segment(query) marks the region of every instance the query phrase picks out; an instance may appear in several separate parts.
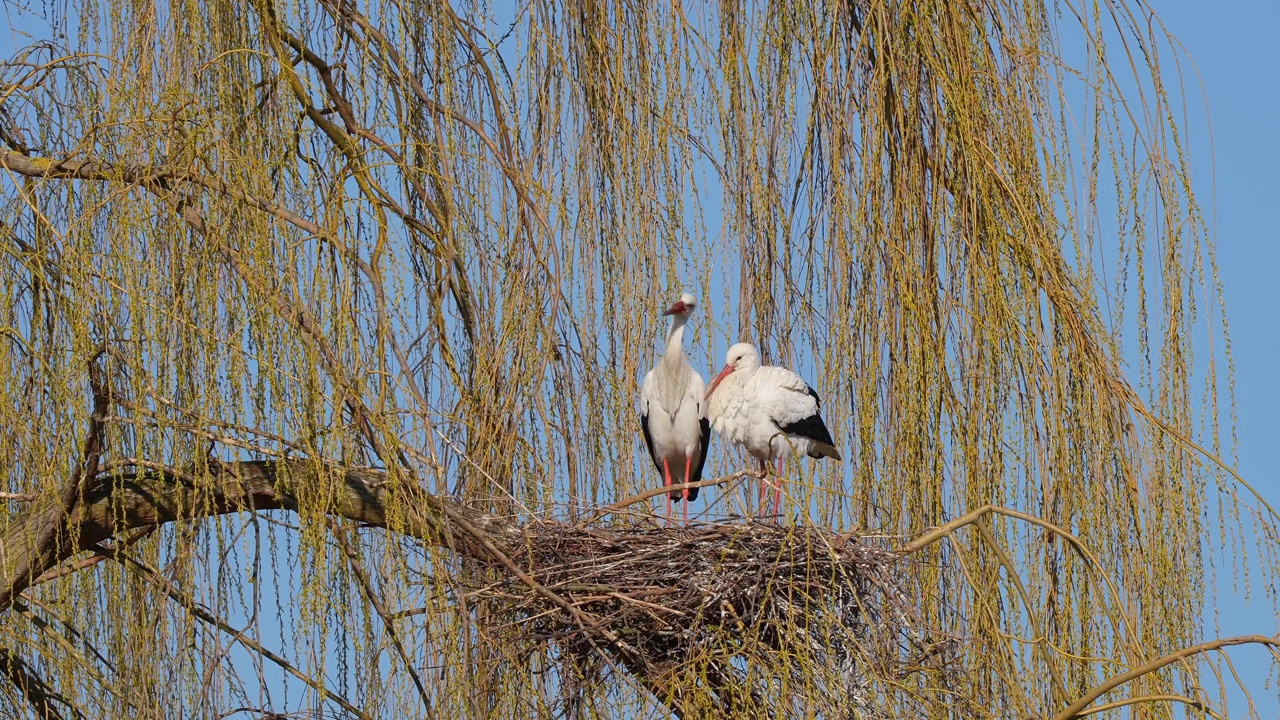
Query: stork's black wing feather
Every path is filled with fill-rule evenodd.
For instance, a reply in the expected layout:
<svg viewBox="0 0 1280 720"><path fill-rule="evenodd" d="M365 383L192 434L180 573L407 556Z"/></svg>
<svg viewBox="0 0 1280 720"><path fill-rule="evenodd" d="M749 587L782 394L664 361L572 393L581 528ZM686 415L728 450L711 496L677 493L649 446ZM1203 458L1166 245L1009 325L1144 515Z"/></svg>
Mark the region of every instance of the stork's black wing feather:
<svg viewBox="0 0 1280 720"><path fill-rule="evenodd" d="M802 437L829 445L834 445L833 440L820 414L815 414L784 426L778 425L779 429L785 433Z"/></svg>
<svg viewBox="0 0 1280 720"><path fill-rule="evenodd" d="M835 445L828 429L820 416L820 400L815 390L806 386L808 394L814 398L817 409L814 414L785 425L777 425L781 431L788 434L796 435L829 445Z"/></svg>
<svg viewBox="0 0 1280 720"><path fill-rule="evenodd" d="M701 480L709 448L709 443L711 431L710 421L705 417L700 419L700 429L701 441L700 456L693 470L691 478L686 479L687 482L697 482ZM697 499L700 488L689 488L688 495L688 500L692 501Z"/></svg>
<svg viewBox="0 0 1280 720"><path fill-rule="evenodd" d="M641 426L646 445L652 460L656 468L661 472L662 468L661 463L655 452L649 428L648 418L647 414L640 414Z"/></svg>

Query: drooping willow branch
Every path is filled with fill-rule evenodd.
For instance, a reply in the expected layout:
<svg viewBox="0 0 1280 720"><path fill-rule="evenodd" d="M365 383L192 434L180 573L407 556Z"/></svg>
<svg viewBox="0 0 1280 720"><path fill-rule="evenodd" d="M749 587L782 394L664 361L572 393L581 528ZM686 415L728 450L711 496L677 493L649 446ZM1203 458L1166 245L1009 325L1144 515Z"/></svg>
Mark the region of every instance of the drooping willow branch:
<svg viewBox="0 0 1280 720"><path fill-rule="evenodd" d="M45 720L62 720L63 716L55 707L59 699L45 681L41 679L27 663L13 651L7 648L0 647L0 675L4 675L21 693L37 716ZM84 717L79 712L75 712L75 717Z"/></svg>
<svg viewBox="0 0 1280 720"><path fill-rule="evenodd" d="M204 608L187 594L176 588L155 569L113 548L103 548L99 546L98 550L103 556L111 558L142 577L148 582L183 607L196 618L217 628L248 649L271 661L287 673L314 689L325 694L327 698L353 716L362 720L372 720L371 716L321 682L302 673L294 664L255 641L223 619Z"/></svg>

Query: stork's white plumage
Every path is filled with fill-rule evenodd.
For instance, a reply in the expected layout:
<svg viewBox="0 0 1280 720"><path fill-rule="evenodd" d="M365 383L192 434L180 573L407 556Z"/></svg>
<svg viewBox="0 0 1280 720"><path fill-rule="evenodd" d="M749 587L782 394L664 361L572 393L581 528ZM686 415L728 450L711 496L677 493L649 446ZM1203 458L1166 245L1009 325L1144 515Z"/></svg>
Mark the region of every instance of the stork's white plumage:
<svg viewBox="0 0 1280 720"><path fill-rule="evenodd" d="M794 455L807 455L814 458L829 457L840 460L840 455L820 414L820 403L816 392L796 373L783 367L761 366L757 351L749 343L737 343L726 353L726 365L712 382L707 392L709 404L707 414L717 433L744 448L761 462L762 471L768 472L768 461L776 459L780 476L782 459ZM765 485L761 483L760 506L765 504ZM781 485L776 488L775 505L780 505Z"/></svg>
<svg viewBox="0 0 1280 720"><path fill-rule="evenodd" d="M645 376L641 389L640 420L647 446L654 463L663 476L665 487L676 483L700 481L710 435L710 426L705 416L704 380L689 363L683 349L683 335L690 314L696 307L696 298L686 293L663 314L672 317L664 355L658 365ZM687 522L688 502L697 499L698 488L668 493L667 514L669 518L672 499L685 498L684 513Z"/></svg>

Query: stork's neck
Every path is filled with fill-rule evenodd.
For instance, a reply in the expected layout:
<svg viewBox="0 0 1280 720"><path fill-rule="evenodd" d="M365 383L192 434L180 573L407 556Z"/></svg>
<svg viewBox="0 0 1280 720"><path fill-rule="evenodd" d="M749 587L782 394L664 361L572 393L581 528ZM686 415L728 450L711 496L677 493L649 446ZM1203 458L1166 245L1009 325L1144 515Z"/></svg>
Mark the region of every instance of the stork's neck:
<svg viewBox="0 0 1280 720"><path fill-rule="evenodd" d="M688 321L688 315L674 315L672 319L667 339L667 344L663 360L664 364L676 366L687 365L687 360L684 355L683 348L683 339L684 331Z"/></svg>

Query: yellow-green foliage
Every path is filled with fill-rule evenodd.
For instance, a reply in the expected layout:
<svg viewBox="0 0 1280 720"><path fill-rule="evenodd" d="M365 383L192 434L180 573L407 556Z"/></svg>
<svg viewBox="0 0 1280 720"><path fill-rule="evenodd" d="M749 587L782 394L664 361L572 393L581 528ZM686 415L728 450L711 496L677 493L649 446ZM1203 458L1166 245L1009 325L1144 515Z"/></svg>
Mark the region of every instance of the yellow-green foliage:
<svg viewBox="0 0 1280 720"><path fill-rule="evenodd" d="M700 295L692 355L705 372L738 337L758 343L769 361L804 367L846 460L789 466L788 505L796 522L882 535L894 546L989 503L1047 521L993 515L924 547L903 565L915 642L957 641L910 673L861 669L886 717L1049 717L1102 680L1201 640L1208 552L1242 552L1253 532L1238 516L1235 482L1219 468L1219 399L1230 396L1219 289L1178 126L1178 78L1160 64L1170 45L1141 2L1083 7L1012 0L779 3L520 2L513 6L334 0L160 3L81 0L42 19L9 11L33 36L3 70L4 175L0 233L0 455L10 491L39 497L6 504L0 526L56 501L81 462L92 400L88 369L96 356L110 384L103 473L184 467L197 485L211 462L285 457L388 468L394 478L524 523L546 514L568 521L658 483L639 437L634 398L666 327L659 311L683 289ZM542 654L515 656L517 627L468 603L475 576L448 548L422 548L395 535L412 508L390 506L389 532L356 530L325 517L335 485L292 513L242 514L172 524L128 547L138 564L104 562L29 589L0 635L58 694L93 717L220 717L238 707L340 711L314 687L328 687L372 718L424 717L416 670L436 717L660 717L667 702L621 672L578 678L551 641ZM1196 656L1126 685L1133 696L1216 693ZM804 718L808 683L834 683L828 668L800 667L774 679L788 696L773 711ZM191 608L196 603L312 678L281 693L283 671ZM1134 717L1202 716L1204 709L1161 700L1133 707ZM793 660L749 651L744 672L778 673ZM743 457L717 445L708 476L741 470ZM11 682L0 690L0 712L32 712ZM675 671L672 687L711 680ZM744 509L731 498L710 513Z"/></svg>

